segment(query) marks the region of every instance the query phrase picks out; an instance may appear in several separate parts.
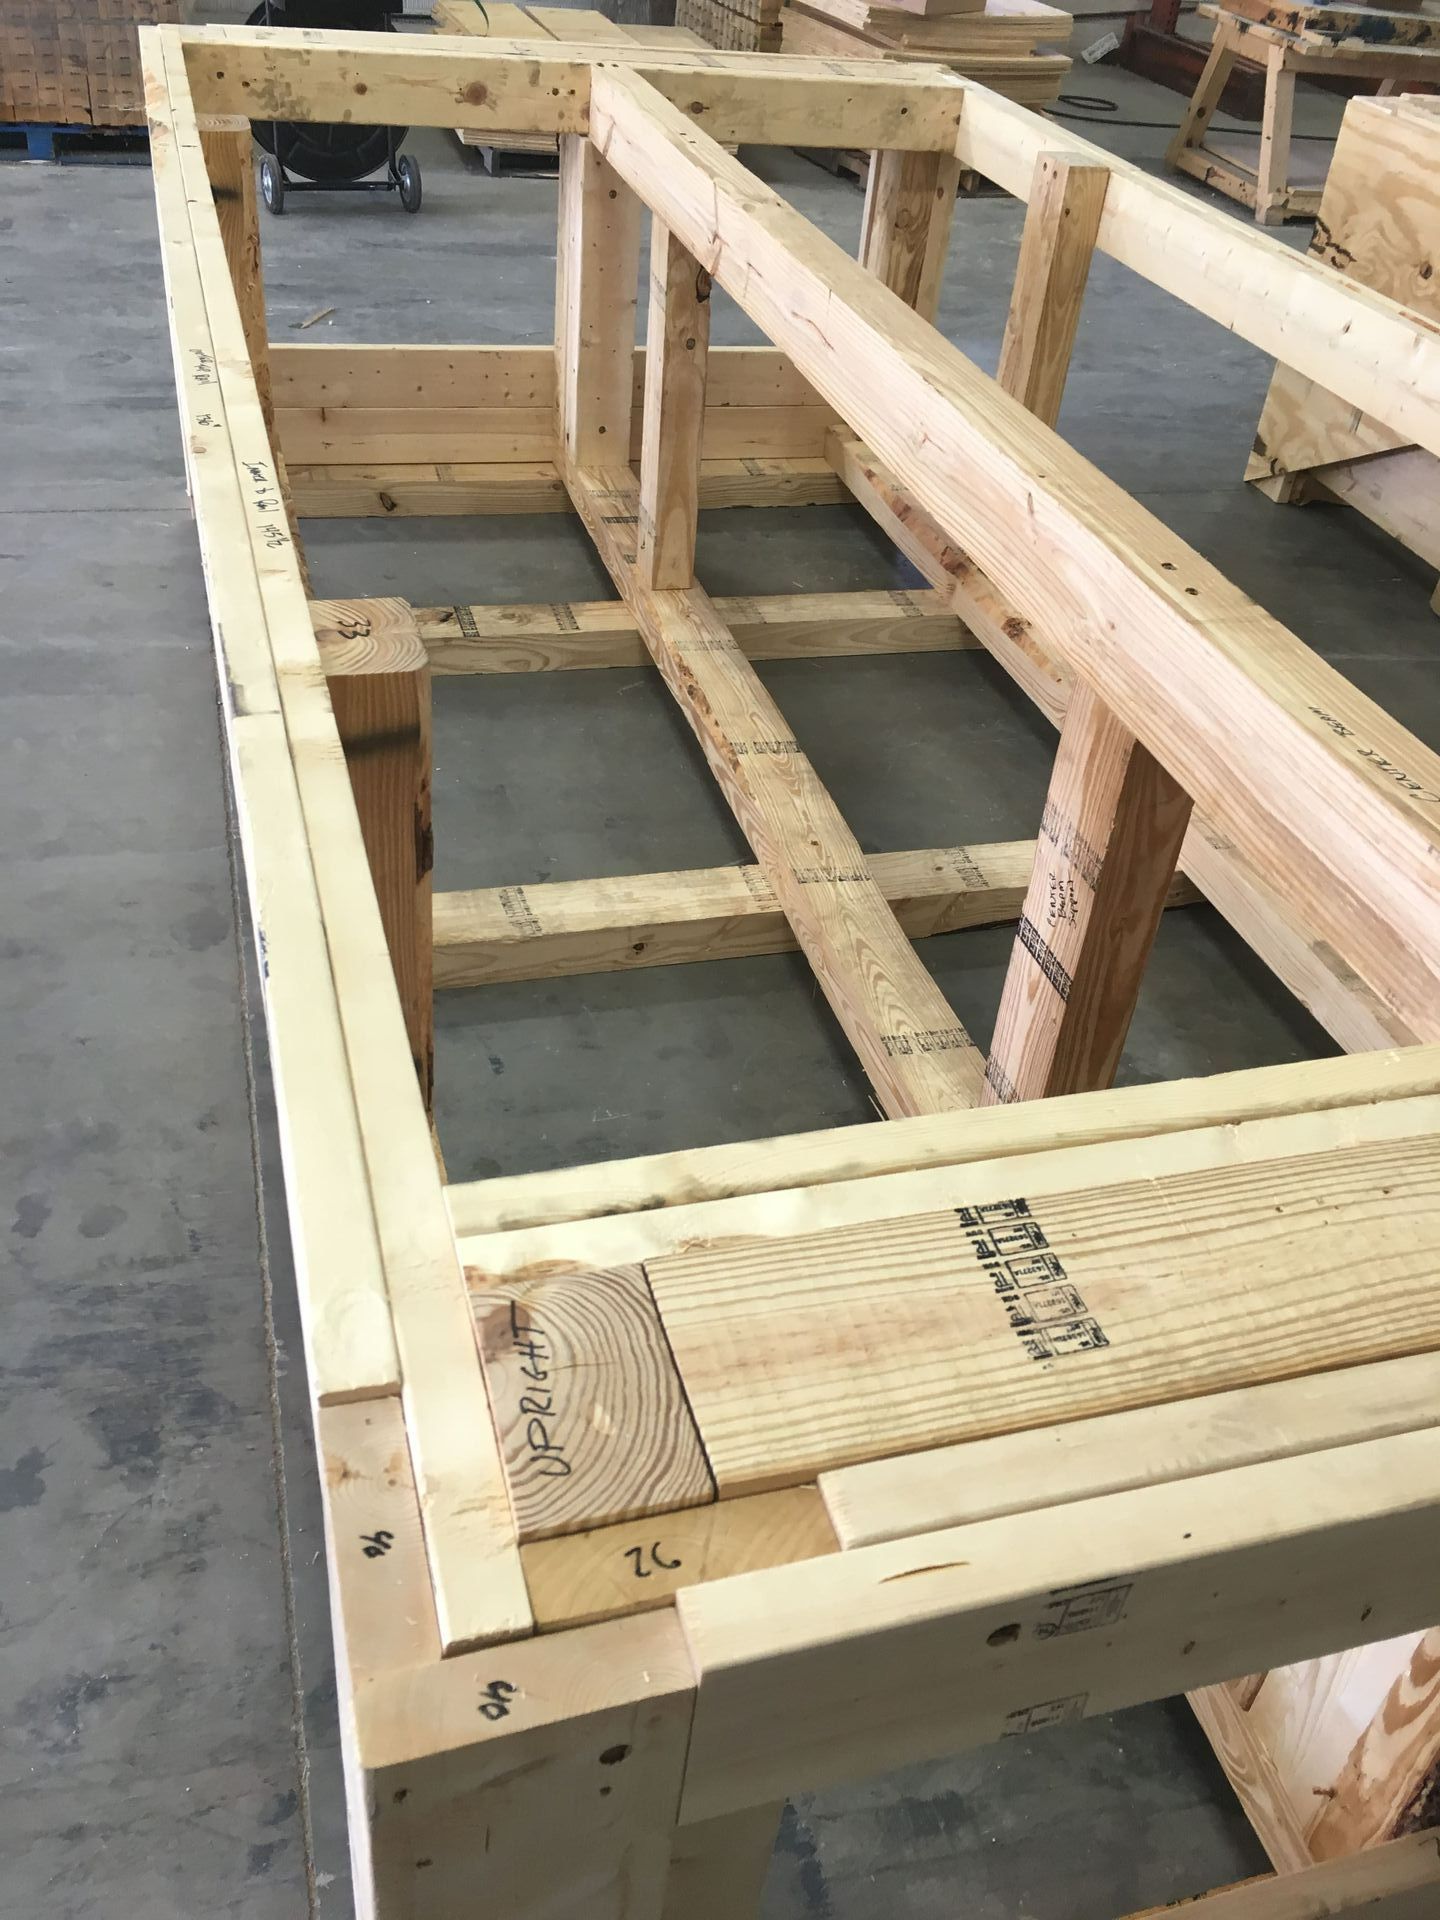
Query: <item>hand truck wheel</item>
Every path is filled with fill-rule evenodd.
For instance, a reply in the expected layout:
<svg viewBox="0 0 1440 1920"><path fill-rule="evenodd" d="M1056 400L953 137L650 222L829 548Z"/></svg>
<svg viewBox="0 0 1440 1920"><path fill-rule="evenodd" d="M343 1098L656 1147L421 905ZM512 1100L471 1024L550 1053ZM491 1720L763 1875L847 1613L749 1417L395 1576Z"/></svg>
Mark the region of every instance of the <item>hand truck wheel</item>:
<svg viewBox="0 0 1440 1920"><path fill-rule="evenodd" d="M285 210L285 191L284 176L271 157L267 156L261 162L260 177L261 196L268 211L273 215L281 215Z"/></svg>
<svg viewBox="0 0 1440 1920"><path fill-rule="evenodd" d="M422 197L422 182L420 169L417 162L410 155L401 155L396 162L396 177L401 205L407 213L415 213L420 209Z"/></svg>

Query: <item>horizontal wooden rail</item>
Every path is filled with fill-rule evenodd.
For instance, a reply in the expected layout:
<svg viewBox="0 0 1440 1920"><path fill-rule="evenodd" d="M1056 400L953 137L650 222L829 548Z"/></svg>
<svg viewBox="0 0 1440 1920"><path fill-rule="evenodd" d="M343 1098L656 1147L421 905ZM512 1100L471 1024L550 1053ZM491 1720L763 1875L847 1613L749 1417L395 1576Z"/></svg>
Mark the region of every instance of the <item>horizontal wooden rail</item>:
<svg viewBox="0 0 1440 1920"><path fill-rule="evenodd" d="M728 867L440 893L434 899L435 987L463 987L794 951L799 943L774 892L758 866ZM867 856L865 865L911 940L1017 918L1033 864L1034 841L1023 841ZM1181 879L1172 889L1168 905L1190 904L1201 896Z"/></svg>

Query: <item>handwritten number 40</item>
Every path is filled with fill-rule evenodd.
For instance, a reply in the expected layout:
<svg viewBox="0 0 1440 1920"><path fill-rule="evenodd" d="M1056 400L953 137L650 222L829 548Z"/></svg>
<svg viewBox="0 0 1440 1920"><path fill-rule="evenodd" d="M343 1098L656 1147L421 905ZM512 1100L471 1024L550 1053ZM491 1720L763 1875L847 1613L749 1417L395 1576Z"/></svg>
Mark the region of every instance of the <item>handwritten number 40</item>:
<svg viewBox="0 0 1440 1920"><path fill-rule="evenodd" d="M642 1546L637 1545L624 1550L624 1557L631 1561L634 1576L639 1579L651 1577L654 1570L672 1571L681 1568L681 1559L666 1560L661 1553L660 1546L657 1541L649 1547L648 1551Z"/></svg>

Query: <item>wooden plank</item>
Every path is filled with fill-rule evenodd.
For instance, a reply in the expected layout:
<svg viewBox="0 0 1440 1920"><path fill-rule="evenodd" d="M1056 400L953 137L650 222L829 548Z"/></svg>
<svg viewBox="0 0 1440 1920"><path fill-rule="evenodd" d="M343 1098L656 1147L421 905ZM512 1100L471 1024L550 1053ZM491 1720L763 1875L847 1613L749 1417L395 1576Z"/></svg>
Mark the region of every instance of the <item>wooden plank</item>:
<svg viewBox="0 0 1440 1920"><path fill-rule="evenodd" d="M369 1674L412 1668L439 1661L440 1644L419 1508L400 1401L394 1398L318 1410L317 1435L324 1477L327 1551L332 1572L332 1607L344 1656L354 1672Z"/></svg>
<svg viewBox="0 0 1440 1920"><path fill-rule="evenodd" d="M702 1504L714 1498L713 1486L657 1312L641 1268L591 1272L557 1272L499 1283L484 1273L471 1273L476 1331L521 1543Z"/></svg>
<svg viewBox="0 0 1440 1920"><path fill-rule="evenodd" d="M1191 814L1190 799L1083 682L1072 693L1036 842L1036 855L1005 980L986 1069L985 1103L1019 1101L1109 1086L1114 1079Z"/></svg>
<svg viewBox="0 0 1440 1920"><path fill-rule="evenodd" d="M383 123L472 129L479 132L581 134L589 132L588 93L596 48L582 43L487 39L482 51L472 39L449 46L434 38L396 36L381 52L364 33L312 32L299 44L285 30L230 27L166 28L182 42L197 106L202 113L269 119L288 111L322 123L340 120L352 111L357 84L367 87L366 109ZM606 48L606 64L622 62L678 100L721 142L787 145L810 143L949 152L961 111L955 75L931 64L899 75L892 66L861 58L826 64L772 54L760 70L740 54L645 46Z"/></svg>
<svg viewBox="0 0 1440 1920"><path fill-rule="evenodd" d="M389 602L363 638L356 623L347 628L352 637L342 672L326 661L331 704L350 779L415 1068L427 1112L433 1108L434 1069L431 775L432 771L430 670L425 649L403 603Z"/></svg>
<svg viewBox="0 0 1440 1920"><path fill-rule="evenodd" d="M1264 1743L1255 1738L1243 1706L1231 1683L1223 1682L1189 1691L1189 1701L1236 1794L1278 1873L1288 1874L1314 1864L1299 1819Z"/></svg>
<svg viewBox="0 0 1440 1920"><path fill-rule="evenodd" d="M639 268L640 220L638 200L614 177L598 149L587 140L568 135L561 143L556 298L556 351L559 454L582 465L602 464L630 443L636 287Z"/></svg>
<svg viewBox="0 0 1440 1920"><path fill-rule="evenodd" d="M1320 1810L1307 1834L1310 1849L1317 1859L1336 1859L1432 1824L1440 1769L1440 1633L1432 1628L1417 1640L1405 1659L1403 1644L1374 1666L1382 1680L1395 1676L1338 1773L1328 1775L1315 1795ZM1287 1669L1268 1676L1267 1687L1297 1670ZM1302 1667L1297 1676L1310 1679Z"/></svg>
<svg viewBox="0 0 1440 1920"><path fill-rule="evenodd" d="M1255 206L1257 220L1262 224L1278 224L1285 219L1290 206L1289 175L1296 75L1283 45L1271 45L1266 58L1266 87L1261 134Z"/></svg>
<svg viewBox="0 0 1440 1920"><path fill-rule="evenodd" d="M1322 935L1422 1037L1440 1025L1440 946L1432 865L1440 818L1440 760L1010 397L632 73L597 70L592 85L591 120L615 170L646 196L725 288L892 467L922 507L935 513L1000 589L1065 639L1070 662L1309 928ZM1377 857L1390 876L1383 900L1372 889ZM1316 805L1325 808L1327 834L1312 832ZM1242 738L1232 715L1248 715Z"/></svg>
<svg viewBox="0 0 1440 1920"><path fill-rule="evenodd" d="M836 1551L836 1540L818 1491L813 1487L797 1487L749 1498L707 1504L666 1514L649 1525L634 1519L588 1532L535 1541L521 1550L537 1627L545 1632L668 1605L680 1589L696 1583Z"/></svg>
<svg viewBox="0 0 1440 1920"><path fill-rule="evenodd" d="M1322 1369L1415 1353L1440 1341L1440 1306L1427 1308L1421 1276L1440 1236L1439 1153L1424 1139L1373 1144L1062 1193L1032 1194L1024 1162L1009 1163L1012 1198L971 1201L967 1177L951 1175L949 1209L768 1243L718 1245L649 1259L646 1268L721 1497L782 1486L858 1461ZM1352 1262L1357 1236L1367 1247L1361 1271Z"/></svg>
<svg viewBox="0 0 1440 1920"><path fill-rule="evenodd" d="M1204 819L1195 818L1181 857L1184 871L1282 981L1344 1047L1354 1051L1414 1043L1416 1032L1378 997L1364 978L1325 940L1284 912L1228 837ZM900 487L892 473L860 442L836 439L831 455L852 492L1018 684L1058 727L1068 702L1071 679L1047 633L1044 639L976 565Z"/></svg>
<svg viewBox="0 0 1440 1920"><path fill-rule="evenodd" d="M1416 1048L1227 1073L1194 1080L1123 1088L1051 1102L844 1127L742 1143L661 1153L548 1172L493 1178L446 1189L457 1232L466 1236L494 1236L557 1223L718 1204L765 1195L1037 1152L1060 1138L1075 1146L1146 1137L1150 1153L1164 1133L1224 1125L1246 1128L1255 1121L1403 1101L1440 1091L1440 1049Z"/></svg>
<svg viewBox="0 0 1440 1920"><path fill-rule="evenodd" d="M1440 1456L1429 1433L1401 1436L911 1538L688 1589L675 1602L698 1676L697 1703L681 1810L682 1822L712 1818L802 1778L818 1785L984 1744L1215 1681L1236 1664L1252 1671L1369 1634L1384 1636L1422 1625L1440 1568L1432 1514L1440 1491Z"/></svg>
<svg viewBox="0 0 1440 1920"><path fill-rule="evenodd" d="M849 1548L1039 1508L1440 1425L1440 1357L1429 1353L1195 1397L858 1465L821 1476L820 1487L842 1548Z"/></svg>
<svg viewBox="0 0 1440 1920"><path fill-rule="evenodd" d="M437 1920L470 1920L478 1913L514 1920L557 1920L557 1915L605 1915L610 1920L661 1920L693 1695L691 1668L673 1614L668 1610L513 1644L490 1654L447 1659L411 1674L383 1676L356 1689L357 1745L364 1770L356 1785L374 1853L374 1911Z"/></svg>
<svg viewBox="0 0 1440 1920"><path fill-rule="evenodd" d="M860 263L923 317L933 321L937 312L959 179L959 167L951 156L906 154L893 151L876 153L868 171L862 221Z"/></svg>
<svg viewBox="0 0 1440 1920"><path fill-rule="evenodd" d="M693 583L710 320L710 282L708 274L657 219L651 225L649 303L636 559L637 578L646 589L688 588Z"/></svg>
<svg viewBox="0 0 1440 1920"><path fill-rule="evenodd" d="M1203 145L1205 134L1225 92L1237 55L1234 37L1225 23L1219 22L1214 32L1209 53L1192 95L1166 151L1165 164L1172 169L1185 166Z"/></svg>
<svg viewBox="0 0 1440 1920"><path fill-rule="evenodd" d="M571 475L571 497L701 746L834 1011L890 1116L975 1104L982 1071L980 1055L894 920L849 828L774 703L699 587L664 595L640 587L625 536L637 518L637 495L628 474Z"/></svg>
<svg viewBox="0 0 1440 1920"><path fill-rule="evenodd" d="M445 466L427 465L381 469L354 467L291 469L297 511L304 517L382 517L569 512L570 504L556 466L548 462L541 465ZM736 506L796 506L835 503L844 499L844 490L825 459L748 459L702 462L700 501L702 509Z"/></svg>
<svg viewBox="0 0 1440 1920"><path fill-rule="evenodd" d="M798 943L777 897L759 867L747 866L440 894L435 901L435 973L438 986L463 986L793 951ZM1017 917L1033 857L1033 842L867 856L866 865L911 940Z"/></svg>
<svg viewBox="0 0 1440 1920"><path fill-rule="evenodd" d="M1328 497L1351 507L1433 566L1440 567L1440 461L1419 447L1315 468L1308 478L1320 498Z"/></svg>
<svg viewBox="0 0 1440 1920"><path fill-rule="evenodd" d="M327 1003L338 1006L347 1064L326 1075L330 1097L350 1087L392 1321L443 1647L450 1650L527 1631L529 1614L494 1432L483 1415L484 1387L470 1334L469 1310L349 781L325 691L304 589L287 530L277 513L265 426L253 383L175 30L155 29L145 43L152 140L164 249L176 276L198 275L206 325L205 344L177 323L177 359L199 385L201 400L185 427L200 434L193 465L228 471L243 503L241 522L207 530L196 498L220 653L233 707L242 700L227 655L242 642L245 683L265 665L277 697L284 733L272 740L267 782L299 793L303 840L279 868L279 891L301 895L312 871L319 912L304 908L305 923L322 941L332 980L299 1017L322 1020ZM365 1216L365 1203L347 1195L347 1219L331 1197L322 1224L331 1237ZM232 627L224 584L238 579L249 603L239 636ZM344 1135L321 1150L342 1155ZM182 409L194 390L181 379ZM258 716L275 732L275 712ZM266 961L279 971L267 937Z"/></svg>
<svg viewBox="0 0 1440 1920"><path fill-rule="evenodd" d="M1043 154L1037 161L997 372L998 383L1052 428L1058 418L1110 174L1108 170L1057 154Z"/></svg>
<svg viewBox="0 0 1440 1920"><path fill-rule="evenodd" d="M1430 1920L1440 1886L1440 1855L1432 1835L1416 1835L1349 1858L1312 1866L1299 1873L1248 1881L1201 1895L1185 1905L1186 1920L1350 1920ZM1164 1920L1174 1912L1173 1903L1163 1909L1151 1908L1129 1920Z"/></svg>
<svg viewBox="0 0 1440 1920"><path fill-rule="evenodd" d="M1225 0L1226 12L1287 33L1321 37L1340 45L1432 45L1440 35L1440 22L1423 11L1399 11L1331 4L1290 4L1287 0Z"/></svg>
<svg viewBox="0 0 1440 1920"><path fill-rule="evenodd" d="M672 1855L664 1920L745 1920L757 1911L774 1852L784 1805L781 1801L743 1810L735 1814L677 1829Z"/></svg>

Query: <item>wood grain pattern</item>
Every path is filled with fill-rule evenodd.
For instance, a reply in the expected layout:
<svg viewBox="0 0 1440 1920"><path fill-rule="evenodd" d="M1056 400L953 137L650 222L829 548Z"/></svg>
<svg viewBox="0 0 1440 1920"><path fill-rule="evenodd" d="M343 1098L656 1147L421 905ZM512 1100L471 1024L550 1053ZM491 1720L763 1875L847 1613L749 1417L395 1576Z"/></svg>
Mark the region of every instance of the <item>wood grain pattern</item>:
<svg viewBox="0 0 1440 1920"><path fill-rule="evenodd" d="M1317 1859L1335 1859L1434 1824L1440 1795L1440 1631L1432 1630L1408 1644L1402 1642L1382 1651L1381 1676L1394 1675L1379 1706L1362 1730L1344 1764L1317 1796L1319 1811L1308 1832L1309 1849Z"/></svg>
<svg viewBox="0 0 1440 1920"><path fill-rule="evenodd" d="M686 248L657 219L651 222L649 302L636 561L637 578L649 589L686 588L693 582L710 319L710 279Z"/></svg>
<svg viewBox="0 0 1440 1920"><path fill-rule="evenodd" d="M1189 1691L1189 1702L1277 1873L1288 1874L1313 1864L1301 1820L1264 1741L1257 1738L1248 1712L1231 1681Z"/></svg>
<svg viewBox="0 0 1440 1920"><path fill-rule="evenodd" d="M1182 1906L1184 1920L1430 1920L1440 1896L1440 1855L1432 1836L1416 1836L1373 1852L1312 1866L1301 1872L1251 1880L1203 1894ZM1128 1920L1174 1920L1174 1903L1131 1915Z"/></svg>
<svg viewBox="0 0 1440 1920"><path fill-rule="evenodd" d="M640 204L627 186L613 175L598 149L587 140L568 135L561 141L556 299L556 359L560 454L582 465L602 464L629 450L640 228Z"/></svg>
<svg viewBox="0 0 1440 1920"><path fill-rule="evenodd" d="M950 156L906 154L890 151L876 153L869 168L862 218L860 263L915 311L933 322L938 308L959 179L959 165Z"/></svg>
<svg viewBox="0 0 1440 1920"><path fill-rule="evenodd" d="M1113 1083L1191 815L1190 801L1156 760L1082 682L1073 690L1037 838L1035 860L1005 980L986 1069L985 1104L1088 1091Z"/></svg>
<svg viewBox="0 0 1440 1920"><path fill-rule="evenodd" d="M714 1497L713 1486L671 1353L642 1270L634 1267L586 1272L560 1270L501 1282L470 1270L472 1306L491 1407L500 1439L519 1539L524 1543L705 1503Z"/></svg>
<svg viewBox="0 0 1440 1920"><path fill-rule="evenodd" d="M327 1549L333 1571L332 1589L345 1656L354 1672L366 1675L417 1667L440 1659L440 1643L422 1526L400 1400L393 1398L319 1409L316 1429L326 1489Z"/></svg>
<svg viewBox="0 0 1440 1920"><path fill-rule="evenodd" d="M1440 1342L1440 1309L1423 1278L1440 1242L1440 1151L1424 1138L1037 1198L965 1208L963 1175L954 1182L958 1209L793 1240L654 1258L646 1267L722 1497L797 1482L850 1462L1271 1379L1424 1350ZM1014 1163L1014 1194L1025 1195L1025 1165Z"/></svg>
<svg viewBox="0 0 1440 1920"><path fill-rule="evenodd" d="M890 1116L975 1104L981 1084L982 1058L894 919L848 826L757 675L740 652L701 588L667 594L647 592L634 577L636 490L627 473L569 475L571 496L692 728L839 1021Z"/></svg>
<svg viewBox="0 0 1440 1920"><path fill-rule="evenodd" d="M1058 418L1110 176L1108 169L1047 153L1037 160L996 376L999 384L1052 428Z"/></svg>
<svg viewBox="0 0 1440 1920"><path fill-rule="evenodd" d="M541 1631L574 1627L602 1619L668 1605L679 1590L698 1583L836 1551L836 1540L817 1489L811 1486L691 1507L643 1524L637 1520L524 1546L522 1558L536 1622Z"/></svg>

